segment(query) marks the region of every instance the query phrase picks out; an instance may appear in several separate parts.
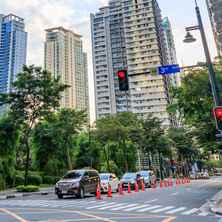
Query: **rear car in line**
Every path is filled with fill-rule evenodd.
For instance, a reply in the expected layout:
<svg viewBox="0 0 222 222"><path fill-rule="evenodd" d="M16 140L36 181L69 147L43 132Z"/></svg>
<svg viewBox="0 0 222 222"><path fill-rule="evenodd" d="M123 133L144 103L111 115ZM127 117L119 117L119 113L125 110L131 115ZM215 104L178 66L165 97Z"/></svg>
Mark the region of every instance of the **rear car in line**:
<svg viewBox="0 0 222 222"><path fill-rule="evenodd" d="M87 194L96 194L97 185L101 182L100 181L99 175L97 171L92 169L83 169L79 170L74 170L70 171L60 180L56 183L55 188L55 193L58 197L60 199L64 197L65 196L75 196L79 198L83 198Z"/></svg>

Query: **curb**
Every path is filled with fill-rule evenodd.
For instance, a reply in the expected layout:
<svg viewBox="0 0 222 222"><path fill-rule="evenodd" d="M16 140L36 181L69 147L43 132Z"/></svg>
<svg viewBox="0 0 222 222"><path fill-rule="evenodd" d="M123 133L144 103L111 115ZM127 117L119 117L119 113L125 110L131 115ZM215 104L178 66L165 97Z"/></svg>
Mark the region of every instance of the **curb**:
<svg viewBox="0 0 222 222"><path fill-rule="evenodd" d="M0 200L12 199L13 198L24 197L36 195L46 195L53 194L53 192L39 192L37 193L27 193L13 194L4 195L0 195Z"/></svg>

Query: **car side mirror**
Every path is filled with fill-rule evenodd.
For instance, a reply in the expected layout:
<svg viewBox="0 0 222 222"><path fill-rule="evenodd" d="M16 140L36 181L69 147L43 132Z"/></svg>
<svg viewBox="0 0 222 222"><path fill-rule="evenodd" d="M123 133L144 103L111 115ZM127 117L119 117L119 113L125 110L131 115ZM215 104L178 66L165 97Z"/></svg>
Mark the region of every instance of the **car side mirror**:
<svg viewBox="0 0 222 222"><path fill-rule="evenodd" d="M88 180L89 178L89 176L87 175L83 177L85 178L83 179Z"/></svg>

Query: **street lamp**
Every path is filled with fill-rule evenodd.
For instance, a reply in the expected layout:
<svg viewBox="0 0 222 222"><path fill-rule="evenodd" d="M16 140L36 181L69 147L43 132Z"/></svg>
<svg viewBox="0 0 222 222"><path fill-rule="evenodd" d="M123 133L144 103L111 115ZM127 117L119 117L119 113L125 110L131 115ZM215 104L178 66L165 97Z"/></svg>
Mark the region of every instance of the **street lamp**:
<svg viewBox="0 0 222 222"><path fill-rule="evenodd" d="M196 39L192 36L191 31L198 30L200 31L201 36L207 63L209 76L212 92L214 100L215 106L221 106L222 104L220 96L219 91L218 83L217 82L215 73L211 59L209 50L208 46L204 29L200 11L199 7L197 3L197 0L195 0L195 4L196 6L195 8L197 16L198 24L197 26L193 26L187 27L185 29L187 33L184 40L185 43L191 43L196 41Z"/></svg>

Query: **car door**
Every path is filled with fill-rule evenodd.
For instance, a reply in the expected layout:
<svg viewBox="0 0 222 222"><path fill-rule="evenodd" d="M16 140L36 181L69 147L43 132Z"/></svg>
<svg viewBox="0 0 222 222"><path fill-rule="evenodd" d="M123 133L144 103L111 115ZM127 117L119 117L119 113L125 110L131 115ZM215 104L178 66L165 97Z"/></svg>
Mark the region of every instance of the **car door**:
<svg viewBox="0 0 222 222"><path fill-rule="evenodd" d="M119 183L119 181L115 174L112 175L113 179L113 190L116 191L117 191Z"/></svg>
<svg viewBox="0 0 222 222"><path fill-rule="evenodd" d="M89 172L87 171L85 171L83 178L84 189L85 193L89 193L90 191L90 179Z"/></svg>

